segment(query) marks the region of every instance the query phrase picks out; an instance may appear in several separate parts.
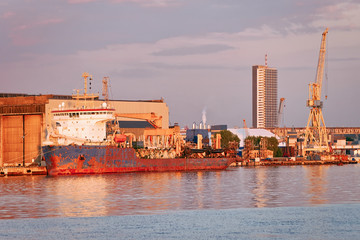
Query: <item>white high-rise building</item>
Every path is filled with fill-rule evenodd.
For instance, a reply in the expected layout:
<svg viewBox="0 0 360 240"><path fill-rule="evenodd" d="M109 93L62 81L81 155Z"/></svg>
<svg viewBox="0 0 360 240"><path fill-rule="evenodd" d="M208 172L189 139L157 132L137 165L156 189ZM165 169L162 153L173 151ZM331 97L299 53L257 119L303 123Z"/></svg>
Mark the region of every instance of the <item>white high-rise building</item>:
<svg viewBox="0 0 360 240"><path fill-rule="evenodd" d="M252 73L253 77L252 81L253 91L253 128L271 128L277 126L277 88L277 69L268 67L266 63L265 66L256 65L252 67Z"/></svg>

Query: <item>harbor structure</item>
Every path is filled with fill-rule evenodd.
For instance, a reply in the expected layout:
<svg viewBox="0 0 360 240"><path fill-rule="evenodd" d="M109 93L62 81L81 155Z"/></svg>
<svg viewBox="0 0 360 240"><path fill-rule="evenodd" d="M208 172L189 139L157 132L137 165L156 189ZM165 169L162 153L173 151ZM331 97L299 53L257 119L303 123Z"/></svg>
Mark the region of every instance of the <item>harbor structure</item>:
<svg viewBox="0 0 360 240"><path fill-rule="evenodd" d="M252 67L252 100L253 128L269 128L276 127L278 123L277 100L277 68L268 67L267 62L267 54L265 57L265 65L256 65Z"/></svg>

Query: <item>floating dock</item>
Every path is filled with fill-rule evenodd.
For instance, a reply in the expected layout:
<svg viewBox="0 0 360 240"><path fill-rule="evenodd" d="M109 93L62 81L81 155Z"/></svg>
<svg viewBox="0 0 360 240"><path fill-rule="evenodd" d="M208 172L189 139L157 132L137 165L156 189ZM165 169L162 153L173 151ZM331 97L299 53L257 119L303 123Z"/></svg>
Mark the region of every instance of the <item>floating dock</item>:
<svg viewBox="0 0 360 240"><path fill-rule="evenodd" d="M12 166L10 167L0 167L0 177L3 176L14 176L33 175L47 175L47 172L46 167L42 166L30 166L26 167L20 166Z"/></svg>

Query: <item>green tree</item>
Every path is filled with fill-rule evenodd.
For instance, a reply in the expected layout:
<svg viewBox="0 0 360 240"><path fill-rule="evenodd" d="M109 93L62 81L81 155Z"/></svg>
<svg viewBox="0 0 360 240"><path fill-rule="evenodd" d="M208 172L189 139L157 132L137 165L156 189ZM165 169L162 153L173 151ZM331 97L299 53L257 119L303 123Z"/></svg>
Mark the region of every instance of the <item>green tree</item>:
<svg viewBox="0 0 360 240"><path fill-rule="evenodd" d="M350 137L347 136L346 139L346 141L354 141L354 139Z"/></svg>
<svg viewBox="0 0 360 240"><path fill-rule="evenodd" d="M254 147L259 146L260 144L261 137L257 136L250 136L246 137L246 140L250 139L253 143Z"/></svg>
<svg viewBox="0 0 360 240"><path fill-rule="evenodd" d="M220 134L221 136L221 147L224 148L228 148L230 142L237 142L237 145L239 145L240 141L239 137L231 132L227 130L223 130L218 133L215 135Z"/></svg>
<svg viewBox="0 0 360 240"><path fill-rule="evenodd" d="M267 140L267 149L271 150L274 152L274 156L278 148L278 144L279 144L277 139L274 137L269 137L271 138L266 138Z"/></svg>
<svg viewBox="0 0 360 240"><path fill-rule="evenodd" d="M281 149L277 146L279 145L278 140L274 137L269 137L271 138L267 138L268 146L267 144L267 149L272 150L273 152L273 156L276 157L282 157L282 154L283 156Z"/></svg>
<svg viewBox="0 0 360 240"><path fill-rule="evenodd" d="M277 146L279 145L278 140L274 137L269 137L253 136L249 136L245 139L249 139L253 142L255 149L259 149L260 145L260 141L262 137L263 138L267 139L267 149L273 151L274 158L275 157L280 157L282 156L282 152L280 148Z"/></svg>

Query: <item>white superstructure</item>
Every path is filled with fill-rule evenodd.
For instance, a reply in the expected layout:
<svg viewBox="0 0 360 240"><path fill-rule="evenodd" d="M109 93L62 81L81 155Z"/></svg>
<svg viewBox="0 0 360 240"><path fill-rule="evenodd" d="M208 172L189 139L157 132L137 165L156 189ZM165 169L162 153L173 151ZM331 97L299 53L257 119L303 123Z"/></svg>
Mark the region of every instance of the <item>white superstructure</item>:
<svg viewBox="0 0 360 240"><path fill-rule="evenodd" d="M55 126L53 136L57 138L59 145L68 144L100 143L106 141L106 122L116 119L114 117L115 110L108 108L98 108L96 109L73 109L61 110L61 109L52 111L52 119Z"/></svg>
<svg viewBox="0 0 360 240"><path fill-rule="evenodd" d="M115 120L115 109L110 107L107 103L108 99L98 106L95 100L99 97L97 94L87 94L87 82L92 80L92 76L85 72L82 76L84 79L84 93L80 95L79 90L72 97L76 100L76 104L71 106L65 107L65 103L59 104L58 108L51 111L51 118L52 126L48 129L49 133L47 140L47 144L51 144L53 143L61 145L76 144L80 145L85 144L100 144L108 142L106 131L106 125L108 121Z"/></svg>

